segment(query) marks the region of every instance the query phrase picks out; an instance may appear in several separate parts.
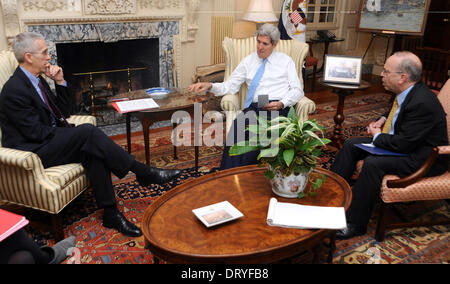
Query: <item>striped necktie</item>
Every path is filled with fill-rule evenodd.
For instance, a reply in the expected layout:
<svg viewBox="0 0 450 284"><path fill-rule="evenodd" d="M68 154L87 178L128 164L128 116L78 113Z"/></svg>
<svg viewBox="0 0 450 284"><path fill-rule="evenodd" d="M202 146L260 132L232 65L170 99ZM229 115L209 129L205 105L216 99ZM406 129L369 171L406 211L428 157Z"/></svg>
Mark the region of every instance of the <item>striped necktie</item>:
<svg viewBox="0 0 450 284"><path fill-rule="evenodd" d="M383 128L382 133L388 133L391 127L392 121L395 113L398 107L398 105L397 98L395 98L392 108L385 123Z"/></svg>
<svg viewBox="0 0 450 284"><path fill-rule="evenodd" d="M264 73L266 62L267 64L267 59L268 58L264 59L262 64L257 71L250 85L249 90L246 97L244 105L244 108L248 108L252 102L257 88L262 77Z"/></svg>

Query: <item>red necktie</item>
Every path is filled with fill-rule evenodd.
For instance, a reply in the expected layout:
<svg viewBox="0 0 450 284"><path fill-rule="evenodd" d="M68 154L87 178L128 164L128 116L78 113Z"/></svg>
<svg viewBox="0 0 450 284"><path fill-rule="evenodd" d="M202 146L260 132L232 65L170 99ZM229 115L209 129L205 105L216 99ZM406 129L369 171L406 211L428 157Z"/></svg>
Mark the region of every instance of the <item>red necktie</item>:
<svg viewBox="0 0 450 284"><path fill-rule="evenodd" d="M55 104L55 110L57 111L58 115L55 112L51 106L48 100L47 93L40 79L38 85L38 86L40 89L45 102L47 106L54 116L55 117L67 127L72 127L67 121L64 116L59 110L57 106Z"/></svg>
<svg viewBox="0 0 450 284"><path fill-rule="evenodd" d="M52 113L52 114L56 115L55 114L49 103L47 98L47 94L43 85L41 81L39 79L38 87L40 88L41 92L43 98L45 103L49 109Z"/></svg>

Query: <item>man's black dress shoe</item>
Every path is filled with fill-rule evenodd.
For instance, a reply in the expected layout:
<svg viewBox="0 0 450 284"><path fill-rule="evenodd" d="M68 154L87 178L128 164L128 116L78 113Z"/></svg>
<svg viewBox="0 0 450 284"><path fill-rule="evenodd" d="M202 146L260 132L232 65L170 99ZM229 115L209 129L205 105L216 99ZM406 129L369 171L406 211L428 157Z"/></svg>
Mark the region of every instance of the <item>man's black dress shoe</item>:
<svg viewBox="0 0 450 284"><path fill-rule="evenodd" d="M103 225L107 228L112 228L117 230L121 233L127 236L134 237L138 237L142 235L142 231L135 225L127 220L123 215L122 213L118 212L114 214L105 214L103 217Z"/></svg>
<svg viewBox="0 0 450 284"><path fill-rule="evenodd" d="M152 167L148 167L148 169L145 175L140 175L136 177L136 178L140 185L146 187L150 185L151 184L161 184L166 183L172 180L178 176L181 172L180 170L159 169L159 168Z"/></svg>
<svg viewBox="0 0 450 284"><path fill-rule="evenodd" d="M351 238L355 236L358 236L363 235L366 233L367 229L365 226L357 225L349 223L347 223L347 227L346 229L338 230L336 233L336 238L342 240Z"/></svg>

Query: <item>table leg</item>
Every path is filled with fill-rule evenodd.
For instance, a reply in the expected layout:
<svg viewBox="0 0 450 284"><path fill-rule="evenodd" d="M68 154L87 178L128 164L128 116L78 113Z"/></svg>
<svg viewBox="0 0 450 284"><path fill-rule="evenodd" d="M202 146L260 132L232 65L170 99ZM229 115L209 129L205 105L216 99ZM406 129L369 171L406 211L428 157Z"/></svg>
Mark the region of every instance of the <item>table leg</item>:
<svg viewBox="0 0 450 284"><path fill-rule="evenodd" d="M177 154L177 146L176 148L177 143L177 139L176 128L178 125L178 123L172 123L174 136L173 140L174 146L174 160L177 160L178 159Z"/></svg>
<svg viewBox="0 0 450 284"><path fill-rule="evenodd" d="M333 92L338 94L338 102L337 111L334 117L335 127L334 126L333 136L332 134L330 145L335 147L339 149L342 147L344 140L342 136L342 128L343 130L342 123L343 123L345 119L344 112L343 113L344 107L345 97L353 93L351 90L335 89L333 89Z"/></svg>
<svg viewBox="0 0 450 284"><path fill-rule="evenodd" d="M128 113L126 113L126 125L127 143L127 149L129 154L131 154L131 115Z"/></svg>
<svg viewBox="0 0 450 284"><path fill-rule="evenodd" d="M336 239L336 231L332 231L334 232L330 234L329 239L330 243L329 244L329 253L327 259L327 263L331 264L333 260L333 255L336 249L335 241Z"/></svg>
<svg viewBox="0 0 450 284"><path fill-rule="evenodd" d="M146 164L150 166L150 157L149 140L150 140L149 135L150 131L149 130L150 125L147 121L143 120L145 121L141 121L142 126L143 130L144 141L145 149L145 154Z"/></svg>
<svg viewBox="0 0 450 284"><path fill-rule="evenodd" d="M195 172L198 172L199 156L199 146L194 146L195 150Z"/></svg>

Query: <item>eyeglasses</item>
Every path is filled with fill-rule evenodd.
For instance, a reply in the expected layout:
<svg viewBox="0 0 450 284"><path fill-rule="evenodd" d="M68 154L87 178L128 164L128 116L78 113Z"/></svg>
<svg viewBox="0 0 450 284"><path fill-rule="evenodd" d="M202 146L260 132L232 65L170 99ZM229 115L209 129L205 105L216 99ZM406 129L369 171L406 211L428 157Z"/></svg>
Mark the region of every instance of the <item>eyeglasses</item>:
<svg viewBox="0 0 450 284"><path fill-rule="evenodd" d="M392 73L394 73L401 74L405 72L397 71L389 71L383 68L381 72L381 74L385 74L388 75Z"/></svg>
<svg viewBox="0 0 450 284"><path fill-rule="evenodd" d="M47 56L49 55L48 50L48 49L43 50L45 51L39 52L28 52L34 55L38 55Z"/></svg>

